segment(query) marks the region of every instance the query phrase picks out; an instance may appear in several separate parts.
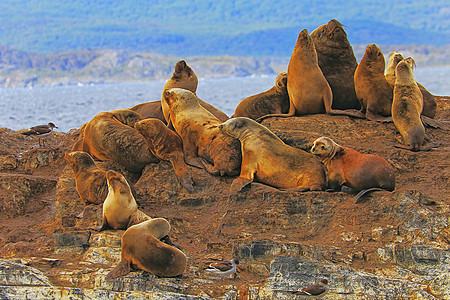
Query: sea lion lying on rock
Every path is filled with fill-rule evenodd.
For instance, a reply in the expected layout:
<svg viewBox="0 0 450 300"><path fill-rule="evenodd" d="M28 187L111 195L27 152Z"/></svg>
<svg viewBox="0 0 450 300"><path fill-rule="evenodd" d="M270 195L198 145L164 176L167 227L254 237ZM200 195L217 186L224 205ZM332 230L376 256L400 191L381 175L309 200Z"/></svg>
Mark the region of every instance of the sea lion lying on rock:
<svg viewBox="0 0 450 300"><path fill-rule="evenodd" d="M342 186L346 186L355 192L359 192L353 202L357 203L362 196L369 191L382 190L393 191L395 187L395 170L386 160L377 155L359 153L355 150L341 146L328 137L320 137L314 141L313 147L311 149L311 153L321 159L324 164L328 169L329 185L334 191L340 191Z"/></svg>

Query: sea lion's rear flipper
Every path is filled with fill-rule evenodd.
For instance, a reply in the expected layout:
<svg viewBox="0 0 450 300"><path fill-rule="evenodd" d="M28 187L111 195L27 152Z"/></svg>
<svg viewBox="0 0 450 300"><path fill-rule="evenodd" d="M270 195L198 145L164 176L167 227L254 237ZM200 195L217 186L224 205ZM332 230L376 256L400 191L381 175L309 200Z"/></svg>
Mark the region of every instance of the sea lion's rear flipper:
<svg viewBox="0 0 450 300"><path fill-rule="evenodd" d="M438 129L442 129L442 124L436 120L433 119L429 117L425 116L422 115L421 118L423 124L428 127Z"/></svg>
<svg viewBox="0 0 450 300"><path fill-rule="evenodd" d="M234 194L241 191L244 187L253 182L253 179L248 179L241 177L236 178L238 179L233 180L232 184L230 188L230 194Z"/></svg>
<svg viewBox="0 0 450 300"><path fill-rule="evenodd" d="M354 200L354 204L358 203L360 202L360 198L364 195L369 192L378 191L386 191L385 189L379 188L374 187L374 188L365 189L360 191L355 197Z"/></svg>
<svg viewBox="0 0 450 300"><path fill-rule="evenodd" d="M432 149L432 148L436 148L440 146L443 143L440 141L438 142L434 142L426 144L419 148L421 149L418 150L423 151L428 151Z"/></svg>
<svg viewBox="0 0 450 300"><path fill-rule="evenodd" d="M259 123L261 123L264 119L272 117L290 117L295 116L295 110L293 114L289 113L285 114L271 114L265 115L256 119L255 121Z"/></svg>
<svg viewBox="0 0 450 300"><path fill-rule="evenodd" d="M362 111L354 109L342 110L337 110L333 109L328 112L329 115L343 115L351 117L359 118L363 119L366 117L364 113Z"/></svg>
<svg viewBox="0 0 450 300"><path fill-rule="evenodd" d="M90 227L88 228L96 231L100 231L98 232L105 230L109 228L109 226L105 215L103 215L102 218L102 225L100 226Z"/></svg>
<svg viewBox="0 0 450 300"><path fill-rule="evenodd" d="M130 226L136 225L148 220L152 219L151 217L145 214L145 213L138 209L137 211L130 216L129 221L127 225L127 228L132 227Z"/></svg>
<svg viewBox="0 0 450 300"><path fill-rule="evenodd" d="M116 278L127 274L130 273L131 269L130 266L130 262L129 262L125 260L121 260L121 262L106 276L106 280L111 280Z"/></svg>

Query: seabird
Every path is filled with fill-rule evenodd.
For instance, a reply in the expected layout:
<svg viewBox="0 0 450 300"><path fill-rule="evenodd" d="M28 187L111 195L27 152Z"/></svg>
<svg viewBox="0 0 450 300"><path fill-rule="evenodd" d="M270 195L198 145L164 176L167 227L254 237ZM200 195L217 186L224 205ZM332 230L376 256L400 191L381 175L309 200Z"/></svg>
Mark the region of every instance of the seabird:
<svg viewBox="0 0 450 300"><path fill-rule="evenodd" d="M321 279L314 284L308 287L304 288L299 291L293 292L294 294L299 295L307 296L311 296L311 298L320 297L324 295L328 290L329 288L327 279Z"/></svg>
<svg viewBox="0 0 450 300"><path fill-rule="evenodd" d="M51 134L54 128L59 128L53 123L51 122L46 125L40 125L29 128L28 131L22 132L23 135L27 135L28 136L32 135L40 137L39 138L39 146L41 146L41 137L43 137L47 136ZM42 145L46 146L45 145L44 141L42 139Z"/></svg>
<svg viewBox="0 0 450 300"><path fill-rule="evenodd" d="M236 258L231 260L225 261L220 262L212 263L206 268L206 271L211 272L215 274L221 275L223 276L232 274L236 272L239 262Z"/></svg>

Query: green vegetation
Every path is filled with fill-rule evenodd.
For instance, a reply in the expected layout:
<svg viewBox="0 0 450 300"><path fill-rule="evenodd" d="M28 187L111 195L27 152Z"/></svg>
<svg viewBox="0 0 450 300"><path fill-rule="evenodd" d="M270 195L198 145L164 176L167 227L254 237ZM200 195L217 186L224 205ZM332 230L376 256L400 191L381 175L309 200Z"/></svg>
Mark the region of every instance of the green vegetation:
<svg viewBox="0 0 450 300"><path fill-rule="evenodd" d="M415 0L393 1L361 1L351 0L325 1L251 0L243 1L225 0L221 1L203 0L190 1L184 0L170 1L154 0L150 1L136 0L125 0L121 1L105 0L92 1L84 0L1 0L0 5L0 45L6 45L14 48L43 54L82 49L122 49L134 52L139 51L149 51L167 54L200 55L239 55L244 56L289 55L300 29L306 28L310 31L334 17L346 25L349 39L352 44L368 44L373 43L389 45L409 44L442 46L450 42L450 8L447 0L425 1Z"/></svg>

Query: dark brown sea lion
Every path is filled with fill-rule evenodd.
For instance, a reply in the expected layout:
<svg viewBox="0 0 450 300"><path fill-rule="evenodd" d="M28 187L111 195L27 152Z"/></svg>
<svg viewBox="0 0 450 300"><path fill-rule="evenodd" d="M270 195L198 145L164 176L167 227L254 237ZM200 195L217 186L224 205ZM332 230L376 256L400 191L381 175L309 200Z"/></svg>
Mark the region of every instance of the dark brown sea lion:
<svg viewBox="0 0 450 300"><path fill-rule="evenodd" d="M182 185L189 191L193 191L193 181L190 175L188 167L184 161L183 144L179 135L167 127L161 120L155 119L145 119L135 124L135 128L144 136L148 144L150 151L158 158L162 160L170 161L172 164L176 175L179 179Z"/></svg>
<svg viewBox="0 0 450 300"><path fill-rule="evenodd" d="M170 228L170 224L164 218L155 218L130 227L126 230L121 239L121 262L107 275L106 279L109 280L129 273L132 267L163 277L172 277L180 275L185 271L187 264L187 259L185 254L178 249L161 241L161 239L168 235Z"/></svg>
<svg viewBox="0 0 450 300"><path fill-rule="evenodd" d="M367 46L364 56L356 69L354 76L355 90L362 107L361 112L368 120L383 121L388 121L390 120L393 95L393 89L387 81L384 75L385 65L385 61L382 51L374 44Z"/></svg>
<svg viewBox="0 0 450 300"><path fill-rule="evenodd" d="M422 85L416 81L417 84L422 94L423 100L423 106L422 115L430 118L434 118L436 114L437 104L435 99L433 95ZM386 67L385 77L389 84L393 87L395 86L396 70L397 65L400 61L404 59L404 58L401 54L397 52L393 52L390 56L387 68ZM434 127L434 126L429 124Z"/></svg>
<svg viewBox="0 0 450 300"><path fill-rule="evenodd" d="M311 37L314 42L318 58L318 64L331 88L333 96L332 108L337 109L360 109L360 103L356 95L354 83L354 73L358 64L352 48L347 38L347 34L339 21L332 19L328 23L317 28L311 33Z"/></svg>
<svg viewBox="0 0 450 300"><path fill-rule="evenodd" d="M164 95L165 99L169 106L171 122L175 130L182 139L186 163L199 167L205 167L207 171L215 175L226 175L231 176L238 175L240 170L241 156L241 150L239 141L231 137L220 132L218 126L222 123L214 115L200 105L199 99L191 92L187 90L178 88L166 90Z"/></svg>
<svg viewBox="0 0 450 300"><path fill-rule="evenodd" d="M288 112L289 108L289 97L287 91L287 73L283 72L276 77L275 86L264 92L243 99L238 105L234 113L233 117L247 117L255 120L263 116L270 114L283 114Z"/></svg>
<svg viewBox="0 0 450 300"><path fill-rule="evenodd" d="M323 190L326 186L326 178L325 171L319 161L310 154L299 149L287 145L266 127L248 118L242 117L232 118L220 125L219 129L223 132L241 141L242 157L241 172L239 177L233 181L230 189L230 193L235 193L240 191L247 185L254 181L260 182L277 188L288 189L294 189L302 191L311 190Z"/></svg>
<svg viewBox="0 0 450 300"><path fill-rule="evenodd" d="M328 137L320 137L314 141L314 144L310 152L320 158L328 170L329 183L329 187L336 191L340 191L342 186L346 186L356 192L361 192L355 197L354 202L357 203L359 198L367 192L375 190L383 190L392 191L395 187L395 169L385 160L377 155L359 153L355 150L341 146Z"/></svg>
<svg viewBox="0 0 450 300"><path fill-rule="evenodd" d="M112 161L116 162L131 172L141 172L144 167L149 163L160 162L150 151L144 138L141 134L135 130L134 124L143 119L140 115L133 111L124 109L120 109L107 112L103 112L98 114L86 125L79 139L75 144L71 151L83 151L87 152L97 159L104 161Z"/></svg>

